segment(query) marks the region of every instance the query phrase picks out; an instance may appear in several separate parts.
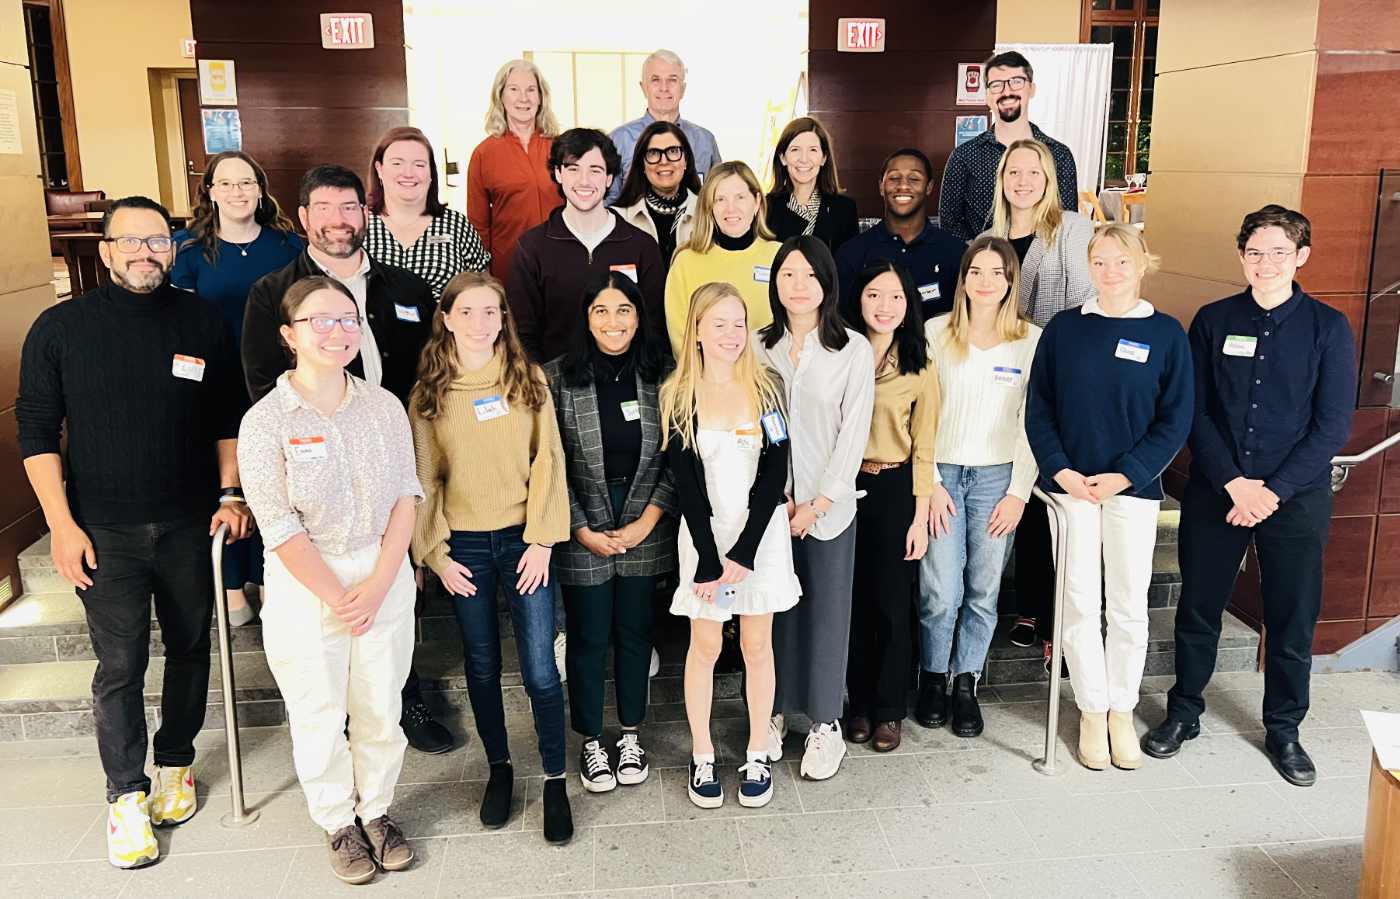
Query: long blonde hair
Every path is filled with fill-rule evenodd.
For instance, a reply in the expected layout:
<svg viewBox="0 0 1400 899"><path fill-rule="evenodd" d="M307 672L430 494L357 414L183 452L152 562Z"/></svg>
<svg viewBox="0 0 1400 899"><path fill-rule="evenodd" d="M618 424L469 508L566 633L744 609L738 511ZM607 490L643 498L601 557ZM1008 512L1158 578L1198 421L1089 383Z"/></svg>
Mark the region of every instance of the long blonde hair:
<svg viewBox="0 0 1400 899"><path fill-rule="evenodd" d="M1010 239L1011 217L1011 206L1005 195L1004 183L1005 175L1012 153L1019 149L1031 149L1038 155L1046 181L1045 193L1032 210L1034 231L1048 247L1053 246L1063 219L1063 215L1054 160L1049 148L1038 140L1029 138L1016 141L1006 148L997 167L993 208L992 234Z"/></svg>
<svg viewBox="0 0 1400 899"><path fill-rule="evenodd" d="M531 60L515 59L504 64L498 71L493 81L484 126L487 133L493 136L503 136L509 128L503 98L506 82L511 72L518 68L527 70L535 78L539 92L540 104L535 117L534 128L539 135L551 139L560 133L560 126L552 111L550 89L540 70Z"/></svg>
<svg viewBox="0 0 1400 899"><path fill-rule="evenodd" d="M455 337L444 322L459 295L470 289L486 287L495 292L499 300L502 325L494 347L501 357L500 385L509 404L519 404L531 410L541 409L548 394L547 383L541 370L530 362L519 340L507 302L505 288L499 280L486 273L465 271L453 277L445 287L433 318L431 335L420 356L417 381L410 395L409 408L426 420L433 420L442 413L447 392L459 373Z"/></svg>
<svg viewBox="0 0 1400 899"><path fill-rule="evenodd" d="M746 163L735 160L721 163L713 167L705 176L696 206L694 226L689 242L679 249L689 249L698 254L707 253L714 245L714 232L716 225L714 213L715 195L721 182L731 175L740 177L757 200L754 228L757 239L774 240L774 235L766 224L766 200L757 177Z"/></svg>
<svg viewBox="0 0 1400 899"><path fill-rule="evenodd" d="M961 260L952 309L943 342L956 359L963 359L967 356L970 334L971 302L967 294L965 283L968 271L974 258L985 249L995 252L1002 260L1008 286L1005 296L1001 299L995 321L998 337L1004 341L1014 341L1025 337L1028 332L1028 324L1019 312L1019 264L1016 252L1007 239L992 235L983 235L970 243Z"/></svg>
<svg viewBox="0 0 1400 899"><path fill-rule="evenodd" d="M747 307L735 286L725 282L709 282L700 286L692 295L685 329L675 369L662 385L660 392L660 415L663 433L663 448L673 433L679 436L684 447L695 447L695 422L698 410L697 389L703 373L704 363L699 343L699 322L710 309L726 298L735 298L747 313ZM773 372L759 362L750 342L746 342L735 365L735 380L748 398L748 406L757 417L776 409L781 410L784 404L781 384Z"/></svg>

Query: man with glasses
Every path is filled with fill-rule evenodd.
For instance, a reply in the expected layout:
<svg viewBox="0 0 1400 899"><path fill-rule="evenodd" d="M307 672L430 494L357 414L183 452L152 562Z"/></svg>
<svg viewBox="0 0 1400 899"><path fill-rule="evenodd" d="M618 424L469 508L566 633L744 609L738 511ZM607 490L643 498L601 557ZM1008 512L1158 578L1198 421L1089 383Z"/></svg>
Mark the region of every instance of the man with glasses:
<svg viewBox="0 0 1400 899"><path fill-rule="evenodd" d="M655 121L669 121L678 125L691 145L697 173L702 179L713 166L723 161L714 135L710 130L680 117L680 103L685 94L687 70L679 56L670 50L658 49L643 61L640 86L646 98L647 110L643 115L616 128L609 135L621 157L621 168L606 197L606 202L611 205L618 199L630 168L637 141L644 130Z"/></svg>
<svg viewBox="0 0 1400 899"><path fill-rule="evenodd" d="M946 230L968 240L991 226L991 213L996 190L996 171L1006 147L1017 140L1033 138L1048 146L1054 161L1061 204L1065 210L1076 210L1078 206L1077 170L1069 147L1048 136L1030 121L1029 104L1035 93L1032 65L1020 52L1008 51L992 56L983 66L985 92L992 119L992 127L952 151L944 171L939 202L939 224Z"/></svg>
<svg viewBox="0 0 1400 899"><path fill-rule="evenodd" d="M16 416L25 469L51 532L53 564L82 601L97 666L92 680L93 712L109 807L106 829L110 863L123 869L149 864L160 855L151 824L180 824L195 814L194 739L204 722L208 694L213 577L209 554L211 534L227 523L230 542L246 537L253 525L239 485L236 451L239 423L247 404L233 341L214 304L173 287L166 280L175 255L167 210L147 197L117 199L105 216L99 256L110 272L110 283L46 310L34 323L23 346ZM154 782L146 775L147 733L144 685L149 655L152 597L165 651L159 728L154 737ZM61 441L67 431L66 467Z"/></svg>
<svg viewBox="0 0 1400 899"><path fill-rule="evenodd" d="M1156 758L1170 758L1199 733L1205 689L1213 673L1222 619L1248 545L1254 543L1259 567L1266 655L1263 715L1266 754L1282 777L1296 786L1311 786L1316 780L1315 766L1299 742L1299 727L1308 709L1313 637L1322 602L1322 562L1332 507L1330 460L1348 440L1357 391L1355 348L1351 328L1344 314L1301 291L1293 276L1310 258L1310 222L1301 214L1274 204L1245 216L1236 241L1248 290L1199 309L1190 330L1197 398L1190 439L1191 471L1182 502L1179 547L1183 586L1175 624L1176 682L1168 694L1166 719L1142 739L1143 750Z"/></svg>
<svg viewBox="0 0 1400 899"><path fill-rule="evenodd" d="M353 295L363 323L359 354L345 370L391 392L405 404L417 377L417 363L430 333L436 306L429 285L413 272L377 261L362 249L367 228L364 185L358 176L346 167L326 164L310 169L300 184L298 216L309 242L306 250L284 268L267 275L253 285L245 312L242 355L248 390L254 403L274 389L278 377L292 366L280 336L282 298L290 286L306 276L327 275L344 285ZM452 733L435 719L423 700L416 670L411 667L403 692L402 725L410 746L423 753L442 753L454 748Z"/></svg>

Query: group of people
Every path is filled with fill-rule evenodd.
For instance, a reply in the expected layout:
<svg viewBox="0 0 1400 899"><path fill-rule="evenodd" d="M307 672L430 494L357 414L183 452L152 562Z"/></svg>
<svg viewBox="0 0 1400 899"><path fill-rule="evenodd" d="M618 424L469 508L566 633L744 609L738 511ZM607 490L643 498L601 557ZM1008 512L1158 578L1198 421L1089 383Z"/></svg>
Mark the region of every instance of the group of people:
<svg viewBox="0 0 1400 899"><path fill-rule="evenodd" d="M99 665L92 685L98 742L108 785L110 862L134 868L158 857L151 825L180 824L197 810L192 764L208 688L212 583L206 541L226 524L225 580L232 621L252 619L244 584L261 582L265 654L286 705L297 774L338 878L356 884L411 865L415 853L389 812L406 748L446 752L454 739L423 702L411 661L425 571L449 593L462 638L469 705L490 768L479 817L491 829L509 821L514 780L502 692L502 614L509 615L542 763L544 839L570 839L564 684L553 653L562 608L569 725L582 740L576 773L591 794L645 782L650 772L644 734L660 584L671 614L690 620L683 686L692 743L687 795L703 809L726 801L710 729L714 671L727 627L737 621L749 731L734 795L747 808L768 804L791 724L804 727L800 775L820 781L838 774L848 742L898 748L917 662L916 722L973 738L984 731L977 690L998 619L998 593L1014 538L1018 612L1012 640L1043 641L1054 580L1047 509L1031 492L1037 483L1067 522L1063 644L1080 713L1078 757L1087 768L1134 768L1197 735L1225 606L1246 547L1258 546L1267 627L1266 750L1286 779L1307 785L1316 775L1299 742L1329 511L1328 462L1348 436L1356 380L1353 340L1344 316L1300 291L1293 276L1311 253L1308 219L1276 205L1246 215L1236 243L1247 290L1201 309L1188 333L1140 295L1157 261L1137 227L1095 224L1078 213L1072 155L1029 123L1033 67L1020 53L997 54L985 66L993 126L947 161L937 226L925 216L935 168L919 149L895 149L879 173L883 218L863 232L839 184L832 137L815 118L797 118L779 136L769 192L742 161L722 161L712 133L678 116L686 72L675 54L658 50L642 67L648 114L612 132L556 129L545 81L527 60L505 64L493 84L486 139L472 155L466 216L441 204L434 149L417 128L391 129L371 154L367 186L344 166L316 165L300 182L296 234L252 157L235 151L211 158L189 229L172 235L166 210L142 196L113 203L99 250L112 282L43 313L24 342L17 416L25 465L52 532L54 563L83 599ZM1180 523L1183 589L1177 620L1177 676L1165 720L1140 741L1132 725L1147 648L1147 599L1163 470L1188 442L1193 460ZM167 656L151 779L143 695L152 594ZM605 685L611 648L618 731L605 736Z"/></svg>

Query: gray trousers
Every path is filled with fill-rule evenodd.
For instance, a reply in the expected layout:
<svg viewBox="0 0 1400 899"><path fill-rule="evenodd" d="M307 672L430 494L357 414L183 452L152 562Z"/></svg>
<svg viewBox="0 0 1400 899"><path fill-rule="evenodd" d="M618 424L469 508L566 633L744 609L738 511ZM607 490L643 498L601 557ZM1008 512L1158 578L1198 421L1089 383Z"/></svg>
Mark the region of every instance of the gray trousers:
<svg viewBox="0 0 1400 899"><path fill-rule="evenodd" d="M793 540L794 566L802 588L802 598L795 607L774 616L773 643L777 681L774 708L776 714L804 713L813 723L830 722L841 716L848 658L856 534L855 520L834 539L824 541L811 537Z"/></svg>

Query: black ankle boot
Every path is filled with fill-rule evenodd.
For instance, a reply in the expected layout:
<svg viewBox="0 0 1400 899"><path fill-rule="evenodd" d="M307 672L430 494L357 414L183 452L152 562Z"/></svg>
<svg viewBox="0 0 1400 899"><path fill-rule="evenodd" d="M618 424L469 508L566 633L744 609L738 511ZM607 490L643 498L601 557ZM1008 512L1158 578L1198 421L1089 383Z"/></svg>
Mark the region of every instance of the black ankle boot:
<svg viewBox="0 0 1400 899"><path fill-rule="evenodd" d="M979 736L983 732L984 724L976 696L976 675L970 672L955 676L952 693L952 718L951 729L956 736L968 738Z"/></svg>
<svg viewBox="0 0 1400 899"><path fill-rule="evenodd" d="M485 827L492 829L503 827L509 819L513 792L513 766L508 762L491 763L489 778L483 797L480 810L480 820Z"/></svg>
<svg viewBox="0 0 1400 899"><path fill-rule="evenodd" d="M945 673L933 673L921 670L919 690L915 713L916 722L925 727L934 728L943 726L947 720L947 677Z"/></svg>
<svg viewBox="0 0 1400 899"><path fill-rule="evenodd" d="M543 805L543 830L545 838L549 843L564 843L571 839L574 829L569 800L567 796L565 778L546 778L544 782L542 805Z"/></svg>

